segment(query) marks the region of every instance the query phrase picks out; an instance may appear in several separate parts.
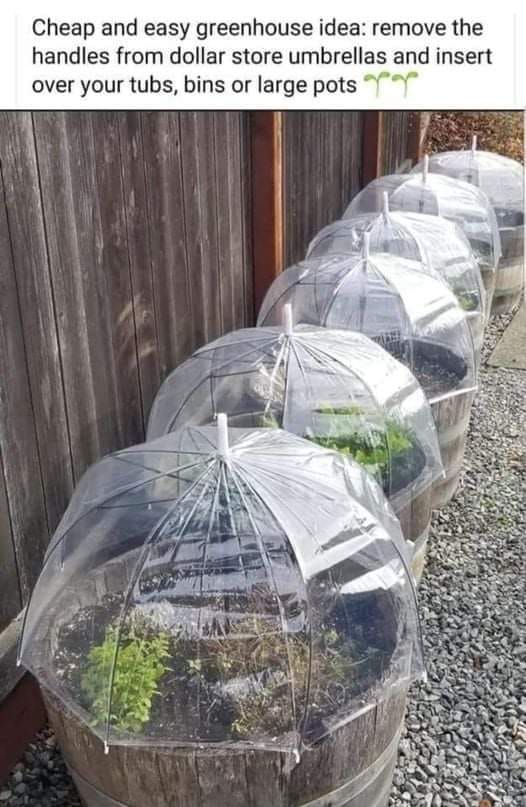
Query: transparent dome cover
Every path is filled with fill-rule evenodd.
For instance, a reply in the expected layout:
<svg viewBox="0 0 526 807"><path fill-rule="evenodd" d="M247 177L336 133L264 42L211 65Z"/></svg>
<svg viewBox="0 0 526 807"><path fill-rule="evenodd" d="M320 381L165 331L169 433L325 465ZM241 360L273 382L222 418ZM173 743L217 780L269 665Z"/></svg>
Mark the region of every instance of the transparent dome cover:
<svg viewBox="0 0 526 807"><path fill-rule="evenodd" d="M298 752L383 699L391 688L422 674L423 666L414 588L398 523L376 481L351 459L278 429L228 429L221 414L217 427L192 427L110 455L91 468L81 480L47 553L43 569L27 609L20 651L21 662L107 744L154 744L176 746L242 745Z"/></svg>
<svg viewBox="0 0 526 807"><path fill-rule="evenodd" d="M408 369L363 334L308 325L293 327L290 318L283 326L250 328L232 332L203 347L170 374L161 387L152 407L147 438L152 439L185 426L213 423L217 413L228 411L231 425L246 427L281 427L320 445L341 451L359 461L381 484L386 494L400 504L430 486L443 472L432 412L420 385Z"/></svg>
<svg viewBox="0 0 526 807"><path fill-rule="evenodd" d="M486 194L494 208L499 225L508 226L524 224L524 167L518 162L502 155L477 149L475 137L471 149L450 151L429 155L428 162L429 171L462 180L477 186ZM413 173L424 169L424 159L413 169Z"/></svg>
<svg viewBox="0 0 526 807"><path fill-rule="evenodd" d="M363 255L331 255L319 258L310 258L284 271L272 284L263 302L258 321L258 325L272 325L281 322L284 305L291 304L295 321L315 324L330 328L355 330L366 334L409 368L419 381L430 403L476 389L476 356L471 333L466 317L453 294L442 280L435 277L419 262L383 253L370 254L366 243Z"/></svg>
<svg viewBox="0 0 526 807"><path fill-rule="evenodd" d="M392 210L401 210L439 216L457 223L468 239L480 267L496 270L501 254L501 244L497 219L491 203L485 193L475 186L457 179L424 170L414 174L398 174L380 177L369 183L352 201L345 212L344 218L352 218L361 214L382 211L384 203L384 193L388 193L389 205Z"/></svg>
<svg viewBox="0 0 526 807"><path fill-rule="evenodd" d="M319 257L332 254L362 253L364 233L369 233L371 253L383 252L421 262L423 267L428 266L447 283L468 316L475 342L482 338L486 311L486 295L480 271L468 240L457 224L439 216L403 211L393 211L389 209L388 194L384 193L384 210L333 222L324 228L317 234L308 247L307 256Z"/></svg>

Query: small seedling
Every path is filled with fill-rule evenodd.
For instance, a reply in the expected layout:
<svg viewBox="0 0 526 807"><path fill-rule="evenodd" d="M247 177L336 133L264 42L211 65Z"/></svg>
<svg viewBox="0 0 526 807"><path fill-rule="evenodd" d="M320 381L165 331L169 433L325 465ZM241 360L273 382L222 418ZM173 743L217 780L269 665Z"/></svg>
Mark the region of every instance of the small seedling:
<svg viewBox="0 0 526 807"><path fill-rule="evenodd" d="M169 654L169 636L163 633L144 638L132 632L119 636L119 632L111 626L107 631L103 641L91 648L87 658L86 668L81 680L81 688L96 725L104 725L108 720L108 712L111 704L110 724L119 730L138 733L149 720L154 696L158 693L158 683L167 670L165 662Z"/></svg>
<svg viewBox="0 0 526 807"><path fill-rule="evenodd" d="M392 81L395 82L399 81L403 82L404 86L404 98L407 98L409 81L412 79L415 79L419 77L418 72L414 71L409 71L405 76L401 74L394 74L392 77Z"/></svg>
<svg viewBox="0 0 526 807"><path fill-rule="evenodd" d="M367 82L373 81L376 85L376 97L378 98L380 95L380 87L382 79L388 79L391 74L386 71L382 71L376 76L373 74L366 74L364 77L364 81Z"/></svg>

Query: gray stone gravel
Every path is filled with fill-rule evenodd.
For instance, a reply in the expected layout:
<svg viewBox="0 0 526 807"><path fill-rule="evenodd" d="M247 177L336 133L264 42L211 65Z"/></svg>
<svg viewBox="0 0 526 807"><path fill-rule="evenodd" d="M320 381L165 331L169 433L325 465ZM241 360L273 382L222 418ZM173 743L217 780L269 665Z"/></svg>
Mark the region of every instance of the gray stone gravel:
<svg viewBox="0 0 526 807"><path fill-rule="evenodd" d="M22 805L30 805L34 807L82 807L56 744L55 738L49 730L40 733L33 743L27 749L23 759L16 765L7 782L0 786L0 807L18 807Z"/></svg>
<svg viewBox="0 0 526 807"><path fill-rule="evenodd" d="M410 700L390 807L481 807L500 806L526 807L526 435L526 371L483 367L481 386L473 412L462 488L452 503L435 515L430 553L419 593L429 680L427 684L415 686ZM493 319L484 345L487 358L510 320L509 315Z"/></svg>
<svg viewBox="0 0 526 807"><path fill-rule="evenodd" d="M474 408L462 490L448 507L435 516L428 564L419 593L429 677L427 684L415 686L410 700L390 807L526 807L526 560L523 546L526 524L526 371L483 368L480 393ZM17 805L80 807L52 735L42 733L0 791L0 805ZM511 317L495 318L489 328L484 352L487 358Z"/></svg>

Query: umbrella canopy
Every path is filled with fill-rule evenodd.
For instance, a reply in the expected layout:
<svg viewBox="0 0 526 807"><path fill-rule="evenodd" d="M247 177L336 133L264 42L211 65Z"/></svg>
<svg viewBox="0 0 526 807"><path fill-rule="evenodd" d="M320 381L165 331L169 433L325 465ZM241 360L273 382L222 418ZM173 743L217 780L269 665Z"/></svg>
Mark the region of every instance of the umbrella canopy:
<svg viewBox="0 0 526 807"><path fill-rule="evenodd" d="M398 174L381 177L370 182L352 201L344 214L344 218L351 218L361 214L381 211L384 204L384 194L388 193L390 209L422 213L443 217L458 224L468 239L482 274L486 289L494 287L495 280L494 276L501 256L501 244L497 219L491 203L485 193L467 182L433 173L429 173L426 162L422 171L411 174ZM493 276L493 280L486 280L484 276L490 272Z"/></svg>
<svg viewBox="0 0 526 807"><path fill-rule="evenodd" d="M155 399L149 420L148 439L154 438L189 425L206 425L214 422L218 412L228 411L231 425L248 427L273 426L283 428L320 444L340 450L356 459L377 477L387 495L407 498L428 487L442 472L440 453L431 409L418 382L408 369L365 335L351 331L333 330L311 325L293 325L286 307L283 326L249 328L230 333L203 347L168 376Z"/></svg>
<svg viewBox="0 0 526 807"><path fill-rule="evenodd" d="M382 253L370 254L367 238L362 255L331 255L320 258L310 258L286 270L272 284L262 304L258 325L271 325L281 321L284 305L291 304L295 321L318 324L325 327L355 330L366 334L407 366L419 381L431 403L476 388L476 360L472 337L465 315L453 294L441 280L430 275L429 270L419 262Z"/></svg>
<svg viewBox="0 0 526 807"><path fill-rule="evenodd" d="M418 261L441 277L453 292L468 318L477 350L481 349L486 316L489 312L486 307L486 294L479 267L475 259L468 240L458 225L439 216L403 211L393 211L389 209L388 194L384 193L384 210L380 213L375 212L333 222L318 233L309 246L307 256L320 257L324 255L349 253L354 254L362 252L364 232L370 235L370 252L383 252Z"/></svg>
<svg viewBox="0 0 526 807"><path fill-rule="evenodd" d="M422 671L421 647L413 584L398 523L376 482L356 462L278 429L229 430L222 414L216 427L190 428L108 456L89 470L80 483L52 541L26 613L19 657L25 665L109 746L113 744L205 745L248 746L299 752L306 745L327 735L401 681L407 681Z"/></svg>
<svg viewBox="0 0 526 807"><path fill-rule="evenodd" d="M476 136L470 149L443 152L431 155L428 159L428 167L431 172L462 180L477 186L486 194L495 211L499 225L524 224L524 168L519 162L498 154L477 149ZM425 159L412 169L412 174L423 171Z"/></svg>

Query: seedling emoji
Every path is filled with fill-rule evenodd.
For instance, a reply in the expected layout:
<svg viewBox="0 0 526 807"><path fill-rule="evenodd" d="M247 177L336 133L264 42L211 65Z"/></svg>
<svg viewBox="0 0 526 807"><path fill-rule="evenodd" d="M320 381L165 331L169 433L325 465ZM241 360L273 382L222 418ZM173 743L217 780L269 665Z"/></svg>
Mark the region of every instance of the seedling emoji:
<svg viewBox="0 0 526 807"><path fill-rule="evenodd" d="M368 82L371 81L375 82L376 86L376 97L378 98L380 94L380 86L382 79L388 79L391 74L386 71L382 71L376 76L373 74L366 74L364 77L364 81Z"/></svg>
<svg viewBox="0 0 526 807"><path fill-rule="evenodd" d="M398 81L402 81L404 84L404 98L407 98L408 92L408 88L409 80L418 78L419 74L415 71L410 71L404 76L401 74L395 74L391 77L393 82Z"/></svg>

